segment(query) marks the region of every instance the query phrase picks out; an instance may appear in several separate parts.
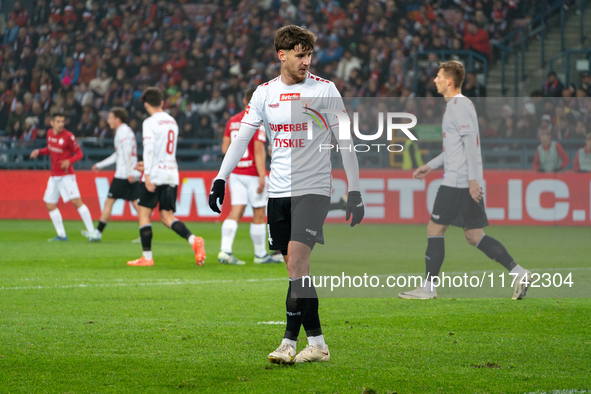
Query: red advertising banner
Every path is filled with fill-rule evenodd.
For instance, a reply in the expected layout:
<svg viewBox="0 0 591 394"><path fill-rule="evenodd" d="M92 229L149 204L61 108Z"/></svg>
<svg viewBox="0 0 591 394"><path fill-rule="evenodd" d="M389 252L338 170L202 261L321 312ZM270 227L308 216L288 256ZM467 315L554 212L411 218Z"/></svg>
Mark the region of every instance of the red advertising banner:
<svg viewBox="0 0 591 394"><path fill-rule="evenodd" d="M569 172L548 174L529 171L489 170L485 172L485 199L489 221L493 224L521 225L591 226L591 174ZM427 223L439 187L442 181L442 171L435 171L423 182L411 178L412 171L386 170L362 170L360 183L366 208L364 223ZM50 171L0 171L0 219L48 219L43 197ZM178 218L189 221L221 221L229 214L231 199L228 192L221 216L213 212L208 207L208 195L216 171L181 171L176 214ZM109 184L114 172L95 173L87 171L79 171L76 176L82 199L89 208L94 219L98 219L108 193ZM120 200L115 204L112 214L112 220L135 220L136 215L130 205ZM333 174L333 202L338 201L346 192L346 178L344 172L336 170ZM69 203L65 204L60 201L59 206L64 219L79 219L78 211ZM345 214L343 210L329 212L328 222L343 222Z"/></svg>

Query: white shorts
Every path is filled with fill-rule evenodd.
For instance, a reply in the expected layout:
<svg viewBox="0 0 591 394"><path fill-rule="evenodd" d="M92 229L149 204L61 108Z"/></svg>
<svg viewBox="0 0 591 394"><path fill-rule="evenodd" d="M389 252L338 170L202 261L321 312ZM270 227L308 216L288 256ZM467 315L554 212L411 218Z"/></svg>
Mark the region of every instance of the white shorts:
<svg viewBox="0 0 591 394"><path fill-rule="evenodd" d="M265 178L265 190L260 194L257 193L257 189L259 185L259 180L258 176L231 174L229 178L229 187L231 195L231 205L249 205L253 208L258 208L265 207L267 203L267 195L268 179Z"/></svg>
<svg viewBox="0 0 591 394"><path fill-rule="evenodd" d="M45 203L53 204L57 204L61 195L63 201L66 202L76 198L80 198L80 194L76 180L76 176L72 174L71 175L61 176L53 176L49 177L46 191L43 199Z"/></svg>

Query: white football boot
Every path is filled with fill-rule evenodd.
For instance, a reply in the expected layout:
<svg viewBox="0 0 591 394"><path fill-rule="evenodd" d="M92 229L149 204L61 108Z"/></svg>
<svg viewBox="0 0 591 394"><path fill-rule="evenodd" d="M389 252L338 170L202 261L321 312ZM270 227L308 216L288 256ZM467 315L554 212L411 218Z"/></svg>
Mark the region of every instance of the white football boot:
<svg viewBox="0 0 591 394"><path fill-rule="evenodd" d="M270 264L283 263L284 261L282 255L281 258L277 258L273 255L266 254L264 257L254 257L254 263L257 264Z"/></svg>
<svg viewBox="0 0 591 394"><path fill-rule="evenodd" d="M282 343L276 350L268 355L269 361L274 364L281 364L290 365L294 364L294 360L296 356L296 350L287 343Z"/></svg>
<svg viewBox="0 0 591 394"><path fill-rule="evenodd" d="M238 259L232 254L227 253L222 251L220 251L218 255L218 261L220 264L237 265L244 265L247 264L243 261Z"/></svg>
<svg viewBox="0 0 591 394"><path fill-rule="evenodd" d="M514 292L512 298L513 300L520 299L525 297L531 281L531 277L532 273L528 270L524 270L515 280L514 285ZM527 282L527 284L521 282L526 275L524 282Z"/></svg>
<svg viewBox="0 0 591 394"><path fill-rule="evenodd" d="M437 293L435 289L431 292L427 290L424 287L420 286L413 290L407 292L403 292L398 294L398 297L404 299L433 299L437 298Z"/></svg>
<svg viewBox="0 0 591 394"><path fill-rule="evenodd" d="M294 360L297 363L309 362L320 361L330 361L330 353L327 345L324 351L319 350L319 349L312 345L308 345L302 351L298 353Z"/></svg>
<svg viewBox="0 0 591 394"><path fill-rule="evenodd" d="M100 242L102 235L103 234L96 229L92 231L81 230L81 234L91 242Z"/></svg>

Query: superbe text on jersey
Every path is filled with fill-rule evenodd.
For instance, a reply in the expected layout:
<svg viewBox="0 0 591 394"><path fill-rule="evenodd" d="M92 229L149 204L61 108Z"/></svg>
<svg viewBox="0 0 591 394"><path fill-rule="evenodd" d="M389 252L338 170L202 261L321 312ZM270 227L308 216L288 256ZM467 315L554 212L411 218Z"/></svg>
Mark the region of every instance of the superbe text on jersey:
<svg viewBox="0 0 591 394"><path fill-rule="evenodd" d="M308 129L308 124L306 123L286 124L277 124L269 123L269 126L272 131L281 132L294 132L307 131Z"/></svg>

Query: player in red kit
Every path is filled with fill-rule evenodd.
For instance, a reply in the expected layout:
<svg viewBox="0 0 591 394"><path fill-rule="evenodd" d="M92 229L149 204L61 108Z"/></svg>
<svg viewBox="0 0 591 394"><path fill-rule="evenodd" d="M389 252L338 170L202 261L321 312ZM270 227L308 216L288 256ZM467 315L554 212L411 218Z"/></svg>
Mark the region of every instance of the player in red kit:
<svg viewBox="0 0 591 394"><path fill-rule="evenodd" d="M51 163L51 172L44 198L50 216L58 235L48 241L68 241L66 235L61 214L57 206L60 195L64 202L71 201L78 211L88 231L94 233L94 228L90 212L81 199L74 172L73 164L84 157L75 136L64 128L65 118L62 113L54 113L50 122L52 128L47 131L47 147L34 150L30 156L33 160L40 155L49 155Z"/></svg>
<svg viewBox="0 0 591 394"><path fill-rule="evenodd" d="M231 194L231 210L229 215L222 225L222 236L221 249L218 255L218 262L224 264L242 265L246 262L237 259L232 252L233 243L237 230L238 222L244 214L246 206L250 204L253 209L253 217L250 227L250 233L254 248L254 264L269 263L284 263L283 256L272 256L267 253L266 240L265 210L267 202L266 168L265 161L266 157L265 150L266 137L263 125L250 141L244 154L229 178L229 186ZM225 154L238 131L246 111L242 111L230 118L227 122L222 144L222 152ZM249 88L245 93L243 100L245 107L250 101L255 89Z"/></svg>

